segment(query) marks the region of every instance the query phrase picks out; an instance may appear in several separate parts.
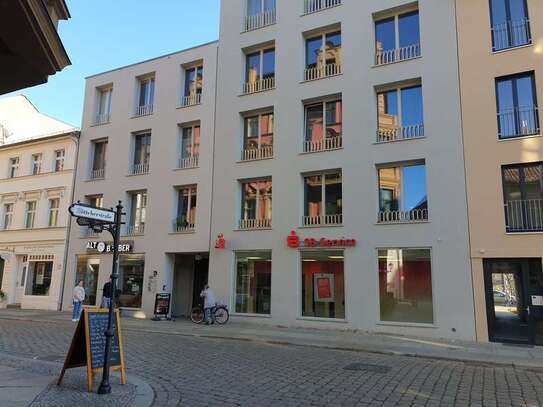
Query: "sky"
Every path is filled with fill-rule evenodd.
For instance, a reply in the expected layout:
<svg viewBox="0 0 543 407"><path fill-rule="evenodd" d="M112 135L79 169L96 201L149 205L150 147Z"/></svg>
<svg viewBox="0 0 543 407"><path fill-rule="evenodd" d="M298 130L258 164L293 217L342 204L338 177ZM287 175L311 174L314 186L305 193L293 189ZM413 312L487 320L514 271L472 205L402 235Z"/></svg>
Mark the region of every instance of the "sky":
<svg viewBox="0 0 543 407"><path fill-rule="evenodd" d="M218 39L219 23L219 0L66 0L72 18L67 21L59 21L59 33L73 65L50 77L47 83L15 92L1 97L19 94L25 94L41 112L80 128L81 123L85 77Z"/></svg>

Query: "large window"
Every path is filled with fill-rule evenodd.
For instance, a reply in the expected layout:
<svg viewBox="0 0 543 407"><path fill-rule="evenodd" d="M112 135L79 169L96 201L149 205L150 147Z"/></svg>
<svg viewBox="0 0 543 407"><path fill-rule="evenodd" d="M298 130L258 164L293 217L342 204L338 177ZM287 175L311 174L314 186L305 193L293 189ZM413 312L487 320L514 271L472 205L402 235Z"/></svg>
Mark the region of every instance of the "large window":
<svg viewBox="0 0 543 407"><path fill-rule="evenodd" d="M19 168L19 157L14 157L9 159L8 178L13 178L18 176Z"/></svg>
<svg viewBox="0 0 543 407"><path fill-rule="evenodd" d="M342 71L342 44L340 31L334 31L313 36L306 39L306 63L304 80L313 80L340 74Z"/></svg>
<svg viewBox="0 0 543 407"><path fill-rule="evenodd" d="M13 220L13 216L14 204L12 203L5 203L3 207L3 229L6 230L10 229L12 225Z"/></svg>
<svg viewBox="0 0 543 407"><path fill-rule="evenodd" d="M493 50L497 51L529 44L532 42L528 12L527 0L490 0L492 38L493 44Z"/></svg>
<svg viewBox="0 0 543 407"><path fill-rule="evenodd" d="M375 23L376 55L375 65L380 65L392 63L417 57L421 55L420 42L419 15L418 9L416 10L377 20Z"/></svg>
<svg viewBox="0 0 543 407"><path fill-rule="evenodd" d="M269 48L246 54L246 67L244 93L252 93L271 89L275 87L275 48Z"/></svg>
<svg viewBox="0 0 543 407"><path fill-rule="evenodd" d="M273 143L274 121L274 116L273 112L269 112L260 114L252 116L244 117L244 133L242 155L242 161L269 158L273 157Z"/></svg>
<svg viewBox="0 0 543 407"><path fill-rule="evenodd" d="M178 192L177 215L174 224L174 230L178 232L188 231L192 231L195 229L197 208L197 186L187 186L179 189Z"/></svg>
<svg viewBox="0 0 543 407"><path fill-rule="evenodd" d="M97 114L95 120L95 124L99 125L100 124L104 124L110 121L111 108L112 92L113 88L111 86L106 88L98 89L98 108Z"/></svg>
<svg viewBox="0 0 543 407"><path fill-rule="evenodd" d="M49 221L48 223L49 227L56 227L58 226L59 214L59 209L60 199L58 198L54 198L49 200Z"/></svg>
<svg viewBox="0 0 543 407"><path fill-rule="evenodd" d="M526 232L543 231L543 163L529 163L531 164L511 165L502 167L502 171L506 225L507 232Z"/></svg>
<svg viewBox="0 0 543 407"><path fill-rule="evenodd" d="M235 295L235 311L239 313L256 314L270 314L271 296L271 270L272 266L271 259L271 252L240 252L236 254L236 273L235 280L236 284Z"/></svg>
<svg viewBox="0 0 543 407"><path fill-rule="evenodd" d="M25 295L40 296L48 296L51 283L53 264L53 262L29 262L28 269L28 274L26 280Z"/></svg>
<svg viewBox="0 0 543 407"><path fill-rule="evenodd" d="M192 168L198 166L200 142L200 124L189 126L181 127L180 150L180 154L178 168Z"/></svg>
<svg viewBox="0 0 543 407"><path fill-rule="evenodd" d="M342 100L333 100L331 101L325 101L308 105L305 108L305 129L304 152L313 152L342 148Z"/></svg>
<svg viewBox="0 0 543 407"><path fill-rule="evenodd" d="M59 172L64 170L65 156L65 151L66 150L62 149L60 150L56 150L54 154L55 158L54 165L54 170L55 172Z"/></svg>
<svg viewBox="0 0 543 407"><path fill-rule="evenodd" d="M30 228L34 228L36 213L37 201L28 201L26 202L25 215L25 228L30 229Z"/></svg>
<svg viewBox="0 0 543 407"><path fill-rule="evenodd" d="M343 251L334 251L321 250L317 251L301 251L302 269L302 317L310 317L345 319L345 298L344 275L344 255Z"/></svg>
<svg viewBox="0 0 543 407"><path fill-rule="evenodd" d="M100 140L92 142L93 150L92 164L90 178L93 179L99 179L104 178L105 174L106 160L106 153L108 141L106 140Z"/></svg>
<svg viewBox="0 0 543 407"><path fill-rule="evenodd" d="M433 323L432 285L431 268L431 249L378 249L379 267L379 281L380 315L381 321L394 322L421 323Z"/></svg>
<svg viewBox="0 0 543 407"><path fill-rule="evenodd" d="M497 101L499 138L503 139L533 135L539 133L539 120L534 73L530 72L496 79L496 91Z"/></svg>
<svg viewBox="0 0 543 407"><path fill-rule="evenodd" d="M271 179L266 179L262 180L257 180L241 182L241 217L239 225L240 229L258 229L271 227L272 215L272 183Z"/></svg>
<svg viewBox="0 0 543 407"><path fill-rule="evenodd" d="M195 98L202 93L203 85L203 66L200 65L195 67L187 68L185 70L185 81L184 98ZM201 101L195 99L191 104L199 103Z"/></svg>
<svg viewBox="0 0 543 407"><path fill-rule="evenodd" d="M87 196L87 201L89 205L94 207L101 208L103 207L103 195L99 194L100 195L93 195Z"/></svg>
<svg viewBox="0 0 543 407"><path fill-rule="evenodd" d="M100 259L95 257L85 256L77 256L77 261L76 276L74 286L80 281L84 281L85 297L84 304L93 306L96 305L96 300L98 279L100 264Z"/></svg>
<svg viewBox="0 0 543 407"><path fill-rule="evenodd" d="M276 0L247 0L247 16L256 16L262 13L271 11L275 10L276 4Z"/></svg>
<svg viewBox="0 0 543 407"><path fill-rule="evenodd" d="M32 175L37 175L41 173L42 161L42 153L32 154Z"/></svg>
<svg viewBox="0 0 543 407"><path fill-rule="evenodd" d="M383 142L415 138L424 136L423 113L423 107L422 88L420 84L415 86L404 87L378 92L377 96L378 124L377 142Z"/></svg>
<svg viewBox="0 0 543 407"><path fill-rule="evenodd" d="M130 223L127 230L129 235L136 234L143 234L145 229L146 217L147 197L147 193L145 190L140 192L135 192L130 194L130 200L131 204L130 209Z"/></svg>
<svg viewBox="0 0 543 407"><path fill-rule="evenodd" d="M392 167L384 167L378 169L379 182L379 211L378 222L382 223L393 222L409 222L424 221L428 219L428 205L426 179L426 168L424 163L419 164L409 164Z"/></svg>
<svg viewBox="0 0 543 407"><path fill-rule="evenodd" d="M138 103L136 111L136 116L148 115L153 113L154 98L155 86L155 81L154 77L149 77L145 78L139 79L139 88Z"/></svg>
<svg viewBox="0 0 543 407"><path fill-rule="evenodd" d="M144 174L149 172L149 168L151 149L151 133L139 133L134 135L134 152L132 172L133 175Z"/></svg>
<svg viewBox="0 0 543 407"><path fill-rule="evenodd" d="M119 256L119 288L120 292L119 301L119 306L129 308L140 308L142 303L142 298L145 260L144 255L136 254L125 254Z"/></svg>
<svg viewBox="0 0 543 407"><path fill-rule="evenodd" d="M332 225L342 225L342 172L335 172L311 175L304 176L304 211L303 226L309 226Z"/></svg>

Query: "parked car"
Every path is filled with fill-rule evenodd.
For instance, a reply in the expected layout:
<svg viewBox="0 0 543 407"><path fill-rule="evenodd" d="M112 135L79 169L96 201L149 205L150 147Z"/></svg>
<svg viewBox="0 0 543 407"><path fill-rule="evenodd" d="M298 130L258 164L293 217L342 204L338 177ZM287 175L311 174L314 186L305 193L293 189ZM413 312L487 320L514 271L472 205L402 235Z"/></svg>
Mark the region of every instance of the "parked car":
<svg viewBox="0 0 543 407"><path fill-rule="evenodd" d="M497 305L503 305L512 306L517 304L517 301L515 297L506 293L506 292L494 290L493 292L494 304Z"/></svg>

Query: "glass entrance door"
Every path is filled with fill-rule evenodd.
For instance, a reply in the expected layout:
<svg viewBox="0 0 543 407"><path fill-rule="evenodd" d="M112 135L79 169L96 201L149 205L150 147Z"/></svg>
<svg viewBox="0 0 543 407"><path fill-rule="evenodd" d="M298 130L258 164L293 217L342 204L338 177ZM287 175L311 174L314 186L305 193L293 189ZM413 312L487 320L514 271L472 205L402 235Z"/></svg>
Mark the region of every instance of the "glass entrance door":
<svg viewBox="0 0 543 407"><path fill-rule="evenodd" d="M530 314L527 291L527 265L524 261L506 260L485 260L484 266L485 270L485 284L489 337L490 341L499 342L533 343L533 332Z"/></svg>

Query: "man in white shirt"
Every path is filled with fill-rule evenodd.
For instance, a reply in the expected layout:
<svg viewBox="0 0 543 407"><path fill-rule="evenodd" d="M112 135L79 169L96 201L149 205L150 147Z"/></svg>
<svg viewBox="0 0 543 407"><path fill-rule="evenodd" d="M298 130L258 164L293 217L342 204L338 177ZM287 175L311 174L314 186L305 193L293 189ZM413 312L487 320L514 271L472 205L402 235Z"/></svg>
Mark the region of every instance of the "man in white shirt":
<svg viewBox="0 0 543 407"><path fill-rule="evenodd" d="M85 290L83 286L85 281L80 280L73 290L73 306L72 321L75 322L79 321L80 316L83 302L85 298Z"/></svg>
<svg viewBox="0 0 543 407"><path fill-rule="evenodd" d="M208 284L206 284L203 290L199 296L204 298L204 307L205 317L204 319L207 325L211 322L213 325L215 321L215 309L216 303L214 294Z"/></svg>

